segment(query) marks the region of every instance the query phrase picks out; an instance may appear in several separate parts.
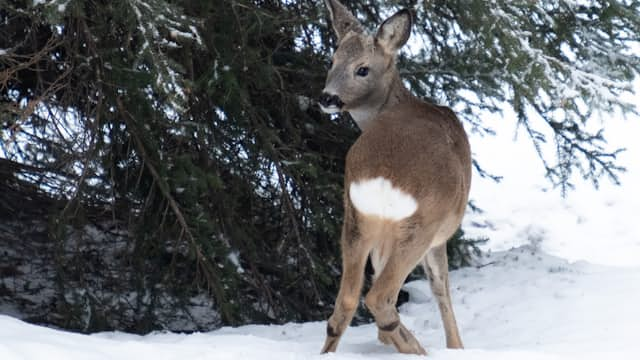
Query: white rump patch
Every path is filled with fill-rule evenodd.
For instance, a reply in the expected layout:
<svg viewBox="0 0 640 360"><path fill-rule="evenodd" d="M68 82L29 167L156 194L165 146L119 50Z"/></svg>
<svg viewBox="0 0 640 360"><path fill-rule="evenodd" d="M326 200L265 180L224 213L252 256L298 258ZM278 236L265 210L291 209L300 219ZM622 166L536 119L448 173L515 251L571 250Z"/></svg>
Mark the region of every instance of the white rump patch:
<svg viewBox="0 0 640 360"><path fill-rule="evenodd" d="M397 221L411 216L417 209L417 202L412 196L393 186L390 181L382 177L378 177L373 179L369 179L351 183L349 189L350 198L356 209L363 214L372 215Z"/></svg>

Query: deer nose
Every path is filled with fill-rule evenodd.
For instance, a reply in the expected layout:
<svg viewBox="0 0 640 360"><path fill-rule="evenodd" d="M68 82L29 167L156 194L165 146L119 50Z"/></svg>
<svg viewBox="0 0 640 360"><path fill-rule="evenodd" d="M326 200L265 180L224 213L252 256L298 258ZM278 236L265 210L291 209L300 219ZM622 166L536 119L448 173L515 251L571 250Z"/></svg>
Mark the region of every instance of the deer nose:
<svg viewBox="0 0 640 360"><path fill-rule="evenodd" d="M328 93L324 92L320 95L319 101L320 105L326 108L336 107L341 109L344 104L343 103L337 95L332 95Z"/></svg>

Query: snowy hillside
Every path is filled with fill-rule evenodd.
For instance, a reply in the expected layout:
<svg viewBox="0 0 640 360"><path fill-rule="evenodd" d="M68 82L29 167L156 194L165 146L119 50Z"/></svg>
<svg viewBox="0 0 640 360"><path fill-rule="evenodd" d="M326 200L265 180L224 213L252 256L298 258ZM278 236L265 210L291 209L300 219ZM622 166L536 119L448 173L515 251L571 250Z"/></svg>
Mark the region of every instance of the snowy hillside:
<svg viewBox="0 0 640 360"><path fill-rule="evenodd" d="M619 163L628 169L621 178L621 186L615 186L605 178L601 180L599 190L575 176L576 188L563 199L558 189L552 189L544 177L544 170L526 135L520 132L514 142L513 122L506 122L500 117L487 117L485 121L499 131L499 136L482 138L471 136L473 152L488 170L505 177L499 184L476 175L472 180L471 199L486 212L480 214L468 213L464 221L464 229L470 236L488 236L490 240L486 249L503 250L526 244L537 243L544 252L572 261L583 260L597 264L617 266L640 266L640 229L637 216L640 210L640 149L637 137L640 132L640 119L634 117L627 119L614 115L606 120L605 135L610 142L611 148L626 148L618 157ZM640 82L635 86L640 91Z"/></svg>
<svg viewBox="0 0 640 360"><path fill-rule="evenodd" d="M452 275L454 305L466 347L464 351L446 350L437 308L425 281L416 281L406 285L412 300L401 307L401 316L406 325L412 329L434 359L597 359L604 358L637 359L637 337L640 332L640 290L640 269L625 269L599 266L582 263L569 264L565 260L542 254L530 245L505 252L495 253L481 260L485 266L454 271ZM112 359L228 359L390 359L411 358L397 353L391 348L377 342L375 325L352 327L345 334L337 353L324 356L317 354L324 339L325 323L320 322L279 326L246 326L190 335L163 333L140 336L118 333L103 333L90 336L74 334L30 325L6 316L0 316L0 359L63 359L67 360Z"/></svg>

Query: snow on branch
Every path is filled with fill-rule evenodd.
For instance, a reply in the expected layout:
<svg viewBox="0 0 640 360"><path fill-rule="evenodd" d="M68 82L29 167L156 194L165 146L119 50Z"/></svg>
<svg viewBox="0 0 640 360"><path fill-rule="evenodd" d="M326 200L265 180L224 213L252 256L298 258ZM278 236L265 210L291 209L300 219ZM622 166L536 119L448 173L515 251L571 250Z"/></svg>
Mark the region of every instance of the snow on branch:
<svg viewBox="0 0 640 360"><path fill-rule="evenodd" d="M635 104L625 101L621 94L633 93L631 80L640 71L639 58L631 50L631 46L639 44L637 36L631 36L639 25L640 14L635 6L635 19L630 19L628 9L620 4L602 4L591 1L546 1L534 2L512 1L494 1L488 8L492 21L489 32L483 35L496 37L494 53L504 55L505 80L511 90L507 101L511 102L518 115L519 124L524 125L542 160L550 180L564 190L570 186L572 169L578 169L583 177L592 180L595 186L603 175L618 183L618 174L625 170L613 162L621 149L607 150L602 129L593 129L594 113L609 114L616 110L636 113ZM532 116L542 118L553 135L557 160L555 164L549 164L540 150L540 143L545 141L544 130L536 129L531 120Z"/></svg>
<svg viewBox="0 0 640 360"><path fill-rule="evenodd" d="M180 11L163 0L130 0L129 3L137 19L139 33L142 38L141 51L147 54L146 59L151 62L156 78L155 83L156 89L168 97L172 112L181 113L184 109L183 105L187 99L184 87L183 69L179 64L171 59L167 53L171 49L179 48L186 43L194 43L198 46L202 46L202 40L196 26L198 25L196 21L182 15Z"/></svg>

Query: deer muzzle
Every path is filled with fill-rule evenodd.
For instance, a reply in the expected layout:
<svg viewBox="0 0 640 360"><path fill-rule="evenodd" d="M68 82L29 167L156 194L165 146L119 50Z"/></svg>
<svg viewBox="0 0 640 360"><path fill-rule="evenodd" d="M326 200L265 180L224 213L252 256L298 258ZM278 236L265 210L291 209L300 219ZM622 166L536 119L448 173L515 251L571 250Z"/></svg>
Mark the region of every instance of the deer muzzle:
<svg viewBox="0 0 640 360"><path fill-rule="evenodd" d="M319 104L323 112L331 114L339 112L344 105L344 104L341 100L337 95L333 95L326 92L323 92L319 98Z"/></svg>

